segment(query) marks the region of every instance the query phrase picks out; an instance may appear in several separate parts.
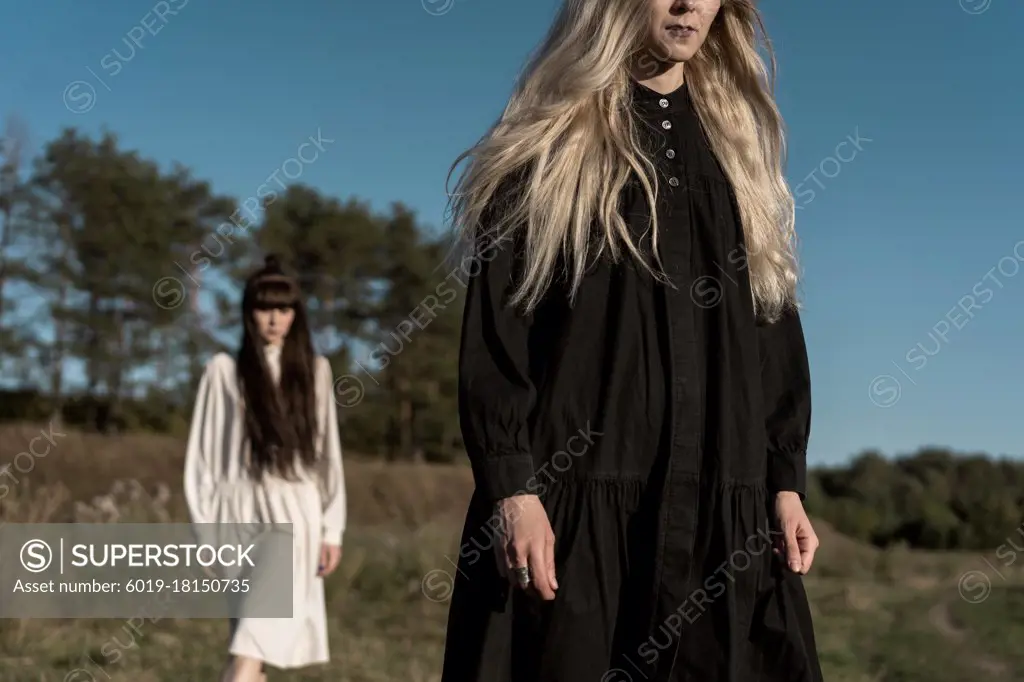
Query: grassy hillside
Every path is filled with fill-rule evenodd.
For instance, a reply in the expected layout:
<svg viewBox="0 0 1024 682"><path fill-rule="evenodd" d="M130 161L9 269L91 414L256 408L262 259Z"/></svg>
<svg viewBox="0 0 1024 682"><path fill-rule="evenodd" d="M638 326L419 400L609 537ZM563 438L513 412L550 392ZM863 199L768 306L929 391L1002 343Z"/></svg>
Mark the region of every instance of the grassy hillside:
<svg viewBox="0 0 1024 682"><path fill-rule="evenodd" d="M991 556L874 549L853 541L818 523L822 544L814 575L806 580L815 615L821 656L829 682L964 682L978 680L1024 680L1024 575ZM329 667L288 674L270 672L270 680L369 682L427 682L439 678L447 603L446 578L452 570L447 558L456 556L458 525L472 484L466 468L433 466L384 466L350 457L346 462L352 521L342 565L327 585L334 661ZM183 444L171 439L137 436L111 438L70 434L51 438L55 444L45 457L20 457L0 506L5 521L148 521L184 519L179 487ZM120 620L40 621L0 621L0 682L169 682L215 680L226 644L227 625L218 621L163 620L132 627ZM0 465L8 463L40 432L38 427L0 428Z"/></svg>

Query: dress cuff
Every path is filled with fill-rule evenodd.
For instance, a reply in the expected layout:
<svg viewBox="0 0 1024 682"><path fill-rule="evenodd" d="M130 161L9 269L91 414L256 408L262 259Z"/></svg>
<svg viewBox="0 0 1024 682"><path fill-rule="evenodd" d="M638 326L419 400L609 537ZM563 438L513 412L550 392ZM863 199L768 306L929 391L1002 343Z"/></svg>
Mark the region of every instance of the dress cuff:
<svg viewBox="0 0 1024 682"><path fill-rule="evenodd" d="M488 458L484 463L484 472L486 492L493 501L521 494L528 494L528 488L530 481L534 476L534 464L532 456L528 454L500 454Z"/></svg>
<svg viewBox="0 0 1024 682"><path fill-rule="evenodd" d="M797 452L769 452L768 469L768 487L770 492L775 493L788 491L797 492L803 501L806 494L806 452L801 451Z"/></svg>
<svg viewBox="0 0 1024 682"><path fill-rule="evenodd" d="M342 539L344 530L325 526L323 529L321 539L324 544L336 545L337 546L342 546Z"/></svg>

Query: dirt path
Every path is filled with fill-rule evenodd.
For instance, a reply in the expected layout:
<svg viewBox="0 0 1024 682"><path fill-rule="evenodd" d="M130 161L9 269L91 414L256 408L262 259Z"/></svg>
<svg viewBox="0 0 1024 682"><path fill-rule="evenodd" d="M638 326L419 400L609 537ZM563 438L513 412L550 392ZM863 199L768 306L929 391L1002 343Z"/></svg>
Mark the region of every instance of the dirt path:
<svg viewBox="0 0 1024 682"><path fill-rule="evenodd" d="M966 631L957 625L950 611L948 603L944 601L936 604L928 612L929 621L941 634L951 641L959 643L966 641ZM1005 663L988 656L975 654L971 658L971 662L981 671L998 679L1004 678L1009 668Z"/></svg>
<svg viewBox="0 0 1024 682"><path fill-rule="evenodd" d="M965 639L965 631L957 626L954 622L947 603L945 602L939 602L929 610L928 617L932 625L942 634L953 641L960 642Z"/></svg>

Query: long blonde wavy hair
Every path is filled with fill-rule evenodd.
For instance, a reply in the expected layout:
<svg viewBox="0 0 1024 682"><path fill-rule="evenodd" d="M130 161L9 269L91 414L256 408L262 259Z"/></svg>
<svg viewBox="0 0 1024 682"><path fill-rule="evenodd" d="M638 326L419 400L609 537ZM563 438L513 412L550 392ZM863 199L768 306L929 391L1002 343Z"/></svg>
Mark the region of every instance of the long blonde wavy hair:
<svg viewBox="0 0 1024 682"><path fill-rule="evenodd" d="M510 304L533 310L551 285L561 255L571 274L570 300L574 299L589 262L606 249L617 261L625 252L649 268L630 236L619 210L619 195L631 177L638 179L651 207L658 192L656 168L644 155L630 109L631 67L647 48L651 14L647 0L565 0L542 46L528 64L502 116L476 145L456 158L451 170L468 161L449 202L454 229L473 244L483 235L491 242L515 238L525 247L523 273ZM756 311L761 317L772 320L794 301L798 276L795 250L794 201L783 174L785 145L783 121L773 98L775 61L761 18L752 0L724 0L702 48L684 65L687 86L711 146L732 184L743 225L746 253ZM514 195L497 210L491 204L512 177L520 178ZM657 215L652 215L652 238L657 258ZM592 239L595 223L603 233L603 239ZM654 276L666 279L659 260ZM758 52L759 45L768 53L768 65Z"/></svg>

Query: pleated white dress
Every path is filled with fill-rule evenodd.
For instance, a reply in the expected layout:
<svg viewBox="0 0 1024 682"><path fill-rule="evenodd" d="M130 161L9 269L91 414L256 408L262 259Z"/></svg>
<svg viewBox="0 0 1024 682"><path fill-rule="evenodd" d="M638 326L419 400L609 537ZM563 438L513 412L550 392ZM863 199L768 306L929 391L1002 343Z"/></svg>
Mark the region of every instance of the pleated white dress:
<svg viewBox="0 0 1024 682"><path fill-rule="evenodd" d="M249 455L245 432L243 404L236 376L235 360L223 352L209 361L198 391L187 448L184 483L189 510L194 523L291 523L295 535L293 567L293 618L241 618L232 634L230 654L254 658L279 668L294 668L329 661L329 651L323 580L317 574L322 542L341 546L346 523L346 496L332 375L328 361L322 357L316 358L316 403L318 426L317 447L320 455L316 468L302 468L298 482L268 475L259 484L248 475L245 464ZM280 347L266 346L266 357L276 382L280 376Z"/></svg>

